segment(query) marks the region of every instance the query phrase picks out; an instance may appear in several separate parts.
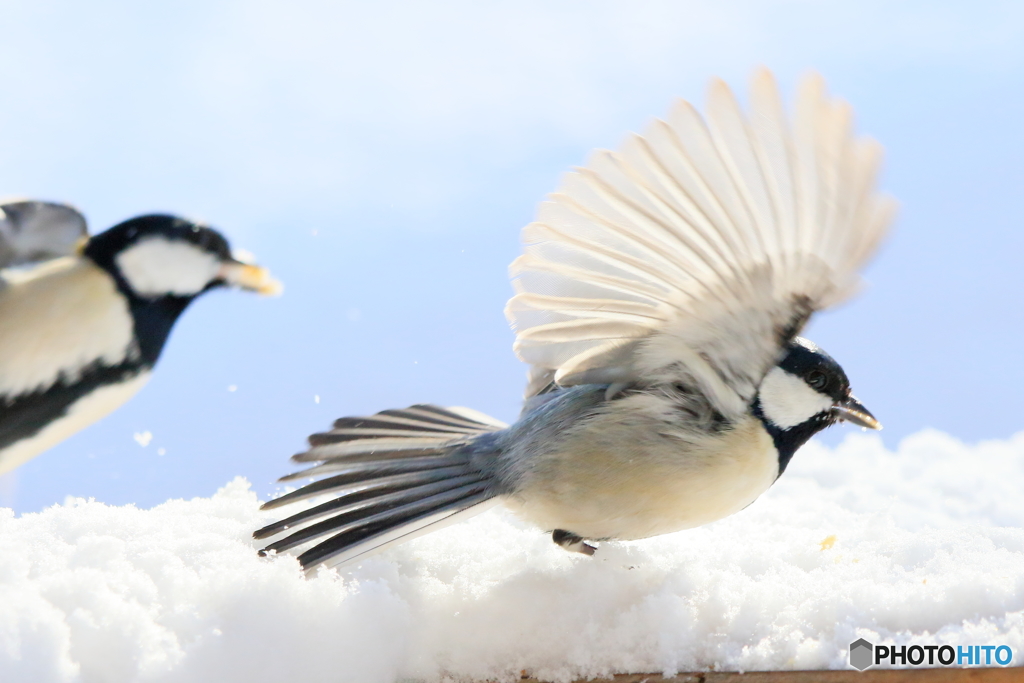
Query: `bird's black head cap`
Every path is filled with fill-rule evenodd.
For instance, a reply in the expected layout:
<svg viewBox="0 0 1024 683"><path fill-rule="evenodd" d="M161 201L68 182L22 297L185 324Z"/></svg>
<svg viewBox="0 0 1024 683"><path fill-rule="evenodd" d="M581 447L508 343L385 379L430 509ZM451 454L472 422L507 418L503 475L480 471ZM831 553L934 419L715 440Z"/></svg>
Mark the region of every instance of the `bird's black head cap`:
<svg viewBox="0 0 1024 683"><path fill-rule="evenodd" d="M794 376L802 378L808 385L817 391L827 395L836 401L844 399L850 395L850 382L843 368L826 352L808 340L798 337L790 343L786 354L778 364L779 368Z"/></svg>
<svg viewBox="0 0 1024 683"><path fill-rule="evenodd" d="M156 360L176 319L196 296L212 288L226 284L217 271L221 264L233 261L228 241L216 230L177 216L160 214L137 216L90 238L83 254L112 276L120 293L127 298L135 323L135 330L143 362L151 366ZM189 258L177 263L175 256L188 253ZM181 279L185 283L179 286L175 278ZM163 248L167 258L161 258ZM162 285L166 279L171 285Z"/></svg>
<svg viewBox="0 0 1024 683"><path fill-rule="evenodd" d="M880 425L852 394L848 377L842 367L827 353L807 340L796 337L788 346L782 359L764 378L751 408L772 437L779 455L779 474L783 472L794 453L816 433L840 421L848 421L866 428L879 429Z"/></svg>
<svg viewBox="0 0 1024 683"><path fill-rule="evenodd" d="M151 214L133 218L116 225L90 239L84 251L85 255L107 270L114 266L116 256L122 253L130 246L146 239L160 237L172 242L179 241L188 243L223 260L231 259L231 251L228 241L217 231L209 227L178 216L163 214Z"/></svg>

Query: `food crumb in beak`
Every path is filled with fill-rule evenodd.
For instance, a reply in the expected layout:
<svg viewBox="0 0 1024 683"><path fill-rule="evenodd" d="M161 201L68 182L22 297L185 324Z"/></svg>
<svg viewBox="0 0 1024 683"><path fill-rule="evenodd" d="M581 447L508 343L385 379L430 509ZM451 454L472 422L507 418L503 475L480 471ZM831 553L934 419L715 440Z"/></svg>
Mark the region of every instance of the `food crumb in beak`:
<svg viewBox="0 0 1024 683"><path fill-rule="evenodd" d="M283 290L283 284L272 277L267 269L256 265L238 262L230 262L224 264L221 269L221 276L227 284L268 296L276 296L281 294Z"/></svg>

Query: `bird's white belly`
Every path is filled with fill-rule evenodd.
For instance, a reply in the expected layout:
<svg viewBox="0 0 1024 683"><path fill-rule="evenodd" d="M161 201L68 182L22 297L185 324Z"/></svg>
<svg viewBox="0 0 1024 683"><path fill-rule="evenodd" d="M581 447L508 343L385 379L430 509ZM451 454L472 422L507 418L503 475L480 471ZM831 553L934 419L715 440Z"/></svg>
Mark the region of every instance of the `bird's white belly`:
<svg viewBox="0 0 1024 683"><path fill-rule="evenodd" d="M107 365L116 365L137 352L134 343L134 324L126 300L117 292L114 280L105 272L85 259L65 258L47 263L25 272L4 271L4 284L0 288L0 396L10 397L44 390L60 379L72 383L88 365L97 361Z"/></svg>
<svg viewBox="0 0 1024 683"><path fill-rule="evenodd" d="M772 439L758 419L750 418L731 430L703 440L695 446L661 434L643 434L636 430L583 430L565 443L565 448L546 457L508 504L521 515L544 529L563 529L590 539L638 539L703 525L737 512L751 503L777 479L778 457Z"/></svg>
<svg viewBox="0 0 1024 683"><path fill-rule="evenodd" d="M33 436L17 441L0 452L0 475L14 469L44 451L59 443L84 428L101 419L122 405L138 392L150 377L150 372L143 372L125 382L101 387L70 405L65 415L47 425Z"/></svg>

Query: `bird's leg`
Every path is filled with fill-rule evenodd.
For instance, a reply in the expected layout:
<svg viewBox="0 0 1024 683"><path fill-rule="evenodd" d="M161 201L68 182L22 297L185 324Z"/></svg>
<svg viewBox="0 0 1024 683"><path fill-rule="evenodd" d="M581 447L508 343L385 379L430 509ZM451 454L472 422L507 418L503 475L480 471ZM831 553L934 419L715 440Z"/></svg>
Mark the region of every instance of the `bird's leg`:
<svg viewBox="0 0 1024 683"><path fill-rule="evenodd" d="M557 529L552 532L552 540L558 545L564 549L571 552L577 552L586 555L591 556L595 553L597 546L587 541L578 535L568 531L560 529Z"/></svg>

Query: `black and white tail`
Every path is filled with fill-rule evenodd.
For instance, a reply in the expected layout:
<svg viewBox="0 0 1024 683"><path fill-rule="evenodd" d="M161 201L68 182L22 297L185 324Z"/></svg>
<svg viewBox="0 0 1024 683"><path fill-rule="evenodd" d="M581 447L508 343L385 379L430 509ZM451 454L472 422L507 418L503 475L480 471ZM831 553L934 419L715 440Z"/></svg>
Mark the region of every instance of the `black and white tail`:
<svg viewBox="0 0 1024 683"><path fill-rule="evenodd" d="M261 509L273 509L302 500L323 496L332 498L255 532L253 538L262 539L288 534L261 549L261 555L271 551L282 552L328 536L299 555L301 566L308 571L325 562L333 566L347 563L471 515L482 512L497 494L488 475L473 466L467 443L473 437L505 428L507 425L473 410L420 404L401 410L387 410L369 417L350 417L337 420L332 431L309 436L310 450L292 457L295 462L319 464L281 478L285 481L331 474L264 504Z"/></svg>

